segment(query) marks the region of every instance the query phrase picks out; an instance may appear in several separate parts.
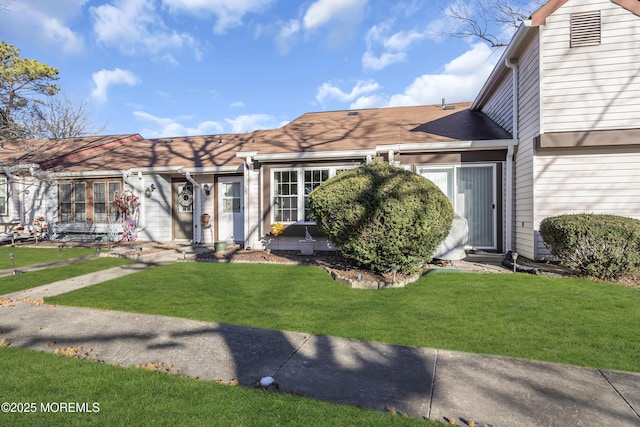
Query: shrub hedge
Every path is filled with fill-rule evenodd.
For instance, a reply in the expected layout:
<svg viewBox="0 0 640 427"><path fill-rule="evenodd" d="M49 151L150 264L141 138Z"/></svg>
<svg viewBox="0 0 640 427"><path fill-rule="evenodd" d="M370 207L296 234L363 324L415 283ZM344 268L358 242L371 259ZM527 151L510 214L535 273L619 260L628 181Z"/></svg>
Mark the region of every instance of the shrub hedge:
<svg viewBox="0 0 640 427"><path fill-rule="evenodd" d="M398 271L405 273L411 272L428 262L437 247L449 233L453 217L453 210L450 202L434 183L418 175L397 167L382 163L374 163L343 172L317 187L308 197L308 206L321 231L333 241L341 254L372 270L380 272Z"/></svg>
<svg viewBox="0 0 640 427"><path fill-rule="evenodd" d="M579 271L582 275L605 280L615 280L636 275L640 270L640 220L612 215L596 214L573 214L550 217L543 220L540 225L540 233L545 243L552 253L562 264Z"/></svg>

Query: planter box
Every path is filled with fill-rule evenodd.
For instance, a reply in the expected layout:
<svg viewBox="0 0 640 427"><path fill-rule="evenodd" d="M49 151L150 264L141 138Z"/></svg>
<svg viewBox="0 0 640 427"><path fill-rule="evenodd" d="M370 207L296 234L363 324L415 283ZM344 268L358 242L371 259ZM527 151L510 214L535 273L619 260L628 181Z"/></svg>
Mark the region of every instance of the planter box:
<svg viewBox="0 0 640 427"><path fill-rule="evenodd" d="M316 241L314 240L299 240L300 249L301 251L301 255L313 255L315 250L315 245Z"/></svg>

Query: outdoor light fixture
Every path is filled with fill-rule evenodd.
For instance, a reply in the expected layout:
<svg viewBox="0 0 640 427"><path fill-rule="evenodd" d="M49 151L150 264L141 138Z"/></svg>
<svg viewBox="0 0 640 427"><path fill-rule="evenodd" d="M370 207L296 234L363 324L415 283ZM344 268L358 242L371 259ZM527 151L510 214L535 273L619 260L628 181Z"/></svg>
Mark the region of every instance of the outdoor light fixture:
<svg viewBox="0 0 640 427"><path fill-rule="evenodd" d="M58 247L60 253L61 253L65 246L64 244L59 244Z"/></svg>
<svg viewBox="0 0 640 427"><path fill-rule="evenodd" d="M517 263L518 253L514 252L512 252L511 257L512 255L513 263L513 269L514 273L516 272L517 268Z"/></svg>
<svg viewBox="0 0 640 427"><path fill-rule="evenodd" d="M203 187L203 189L206 195L209 196L210 194L210 190L211 192L209 185L205 183Z"/></svg>
<svg viewBox="0 0 640 427"><path fill-rule="evenodd" d="M15 253L9 253L9 259L11 260L13 267L15 267L14 254Z"/></svg>
<svg viewBox="0 0 640 427"><path fill-rule="evenodd" d="M151 184L145 191L145 195L148 199L149 198L152 196L153 190L154 192L156 188L154 184Z"/></svg>

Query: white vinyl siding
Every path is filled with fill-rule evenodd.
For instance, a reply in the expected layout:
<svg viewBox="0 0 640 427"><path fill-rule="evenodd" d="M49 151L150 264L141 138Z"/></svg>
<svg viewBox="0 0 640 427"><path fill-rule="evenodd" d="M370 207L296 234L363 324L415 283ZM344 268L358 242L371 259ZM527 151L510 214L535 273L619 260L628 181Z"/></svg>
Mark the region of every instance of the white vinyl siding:
<svg viewBox="0 0 640 427"><path fill-rule="evenodd" d="M640 39L639 35L640 17L613 3L593 0L578 1L570 0L547 19L543 32L542 89L543 96L544 132L579 131L630 128L637 127L637 119L640 115L640 103L636 102L640 94L640 76L637 65L640 61ZM571 15L601 11L601 44L592 46L570 47Z"/></svg>
<svg viewBox="0 0 640 427"><path fill-rule="evenodd" d="M533 138L539 134L540 122L540 116L539 101L540 97L539 78L539 45L538 38L534 38L518 60L518 67L519 77L518 81L519 111L519 144L516 152L514 166L514 203L513 230L515 242L514 250L528 258L535 259L534 220L534 149Z"/></svg>
<svg viewBox="0 0 640 427"><path fill-rule="evenodd" d="M597 151L586 149L573 149L546 155L539 155L536 160L536 229L544 218L557 215L581 213L612 214L640 219L640 158L640 148L631 152L620 150ZM538 242L539 255L545 255L547 251L542 242Z"/></svg>
<svg viewBox="0 0 640 427"><path fill-rule="evenodd" d="M498 89L495 93L482 109L482 112L511 134L513 132L512 107L513 98L512 81L511 73L509 72L499 85Z"/></svg>

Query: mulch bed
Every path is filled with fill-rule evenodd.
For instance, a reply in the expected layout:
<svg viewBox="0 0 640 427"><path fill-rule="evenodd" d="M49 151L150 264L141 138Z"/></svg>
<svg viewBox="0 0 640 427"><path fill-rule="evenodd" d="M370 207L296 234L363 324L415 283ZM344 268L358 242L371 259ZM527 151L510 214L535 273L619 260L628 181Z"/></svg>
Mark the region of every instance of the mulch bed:
<svg viewBox="0 0 640 427"><path fill-rule="evenodd" d="M326 268L340 272L340 276L347 278L366 281L389 282L393 279L391 273L387 274L377 274L367 270L358 267L351 261L342 257L339 253L330 251L316 251L314 256L310 256L300 255L299 251L263 251L236 249L233 249L223 254L216 253L212 251L202 253L195 256L195 261L218 261L241 262L272 263L308 265L312 265ZM396 278L400 278L399 274Z"/></svg>

